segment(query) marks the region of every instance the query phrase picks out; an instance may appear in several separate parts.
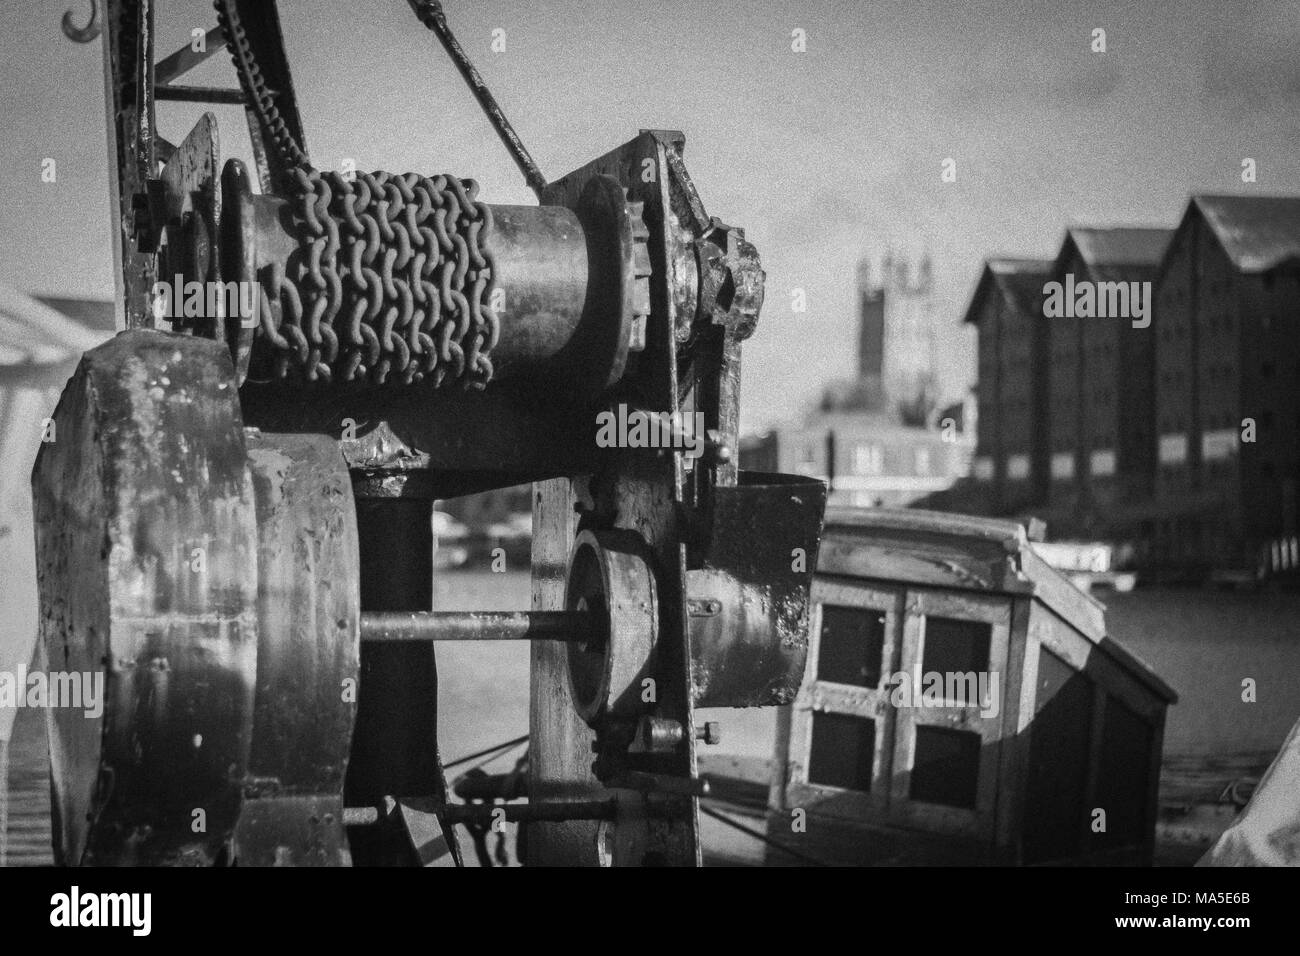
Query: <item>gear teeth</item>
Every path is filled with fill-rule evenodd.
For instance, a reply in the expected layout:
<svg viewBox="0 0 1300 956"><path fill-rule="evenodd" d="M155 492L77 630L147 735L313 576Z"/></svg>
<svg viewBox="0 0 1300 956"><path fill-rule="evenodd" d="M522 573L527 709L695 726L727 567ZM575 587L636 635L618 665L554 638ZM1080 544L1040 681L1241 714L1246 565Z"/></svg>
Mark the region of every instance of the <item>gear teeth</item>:
<svg viewBox="0 0 1300 956"><path fill-rule="evenodd" d="M650 277L653 271L648 246L650 232L644 221L644 202L630 199L630 193L625 188L624 193L626 209L630 222L633 241L632 272L632 302L631 306L633 330L629 347L629 351L642 351L645 346L646 328L651 310Z"/></svg>

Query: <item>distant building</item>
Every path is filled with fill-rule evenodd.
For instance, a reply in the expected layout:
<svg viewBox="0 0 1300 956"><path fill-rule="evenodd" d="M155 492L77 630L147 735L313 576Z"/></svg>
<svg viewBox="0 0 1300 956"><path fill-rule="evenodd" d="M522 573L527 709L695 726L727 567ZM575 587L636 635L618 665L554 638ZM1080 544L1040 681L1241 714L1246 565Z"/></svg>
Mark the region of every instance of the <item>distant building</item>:
<svg viewBox="0 0 1300 956"><path fill-rule="evenodd" d="M1156 400L1156 508L1152 510L1155 557L1166 565L1198 567L1211 562L1248 569L1293 570L1296 566L1298 445L1300 429L1300 197L1196 196L1190 201L1168 251L1157 288L1155 384Z"/></svg>
<svg viewBox="0 0 1300 956"><path fill-rule="evenodd" d="M885 289L874 282L869 262L865 259L858 265L857 282L859 332L858 349L858 380L864 382L870 382L875 389L883 390L885 355Z"/></svg>
<svg viewBox="0 0 1300 956"><path fill-rule="evenodd" d="M1155 320L1149 311L1150 326L1136 328L1130 315L1076 318L1058 317L1045 320L1050 354L1050 503L1055 514L1072 517L1083 535L1112 519L1118 504L1150 495L1154 476L1154 356ZM1082 283L1153 283L1173 231L1161 228L1070 228L1055 263L1053 280L1077 289Z"/></svg>
<svg viewBox="0 0 1300 956"><path fill-rule="evenodd" d="M872 396L910 425L925 425L933 411L936 397L934 310L932 265L928 255L922 255L913 272L909 261L889 253L882 260L877 280L867 259L858 266L858 317L859 325L857 390Z"/></svg>
<svg viewBox="0 0 1300 956"><path fill-rule="evenodd" d="M932 493L946 489L969 472L974 441L959 431L907 426L885 412L817 412L801 424L785 425L741 442L740 465L745 469L794 473L818 478L830 484L830 504L863 507L904 507Z"/></svg>
<svg viewBox="0 0 1300 956"><path fill-rule="evenodd" d="M995 513L1010 514L1027 505L1045 500L1048 486L1049 437L1047 416L1048 360L1048 336L1041 309L1042 289L1051 278L1054 266L1052 260L998 258L987 261L964 320L975 325L978 333L978 417L974 478L990 486L992 509Z"/></svg>
<svg viewBox="0 0 1300 956"><path fill-rule="evenodd" d="M858 338L856 378L828 385L816 410L803 421L780 426L765 434L742 439L739 462L744 469L796 473L819 478L830 484L830 503L866 507L902 507L950 486L969 472L974 436L966 424L976 415L961 402L936 417L933 349L932 266L924 255L913 275L906 260L885 256L878 283L867 260L860 263L857 274Z"/></svg>
<svg viewBox="0 0 1300 956"><path fill-rule="evenodd" d="M1300 568L1300 197L1194 196L1176 229L1070 229L1046 277L1043 261L991 259L984 269L966 317L979 331L979 427L973 480L926 502L924 506L986 514L1034 514L1044 517L1052 537L1131 543L1137 564L1160 575L1257 577ZM1150 283L1154 300L1148 326L1135 314L1104 317L1044 317L1044 282L1067 279L1074 283Z"/></svg>

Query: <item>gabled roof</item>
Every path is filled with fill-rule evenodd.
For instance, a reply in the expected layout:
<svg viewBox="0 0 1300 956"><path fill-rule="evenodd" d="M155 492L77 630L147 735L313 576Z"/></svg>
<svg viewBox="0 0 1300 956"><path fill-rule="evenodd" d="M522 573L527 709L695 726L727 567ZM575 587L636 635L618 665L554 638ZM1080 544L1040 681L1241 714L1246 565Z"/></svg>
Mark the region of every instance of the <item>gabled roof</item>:
<svg viewBox="0 0 1300 956"><path fill-rule="evenodd" d="M987 260L969 307L964 318L965 322L978 322L988 295L995 289L1016 309L1026 315L1038 315L1043 286L1050 278L1054 264L1052 260L1024 258L996 257Z"/></svg>
<svg viewBox="0 0 1300 956"><path fill-rule="evenodd" d="M1198 210L1235 266L1241 271L1255 273L1266 272L1288 261L1300 261L1300 196L1197 195L1192 197L1188 211Z"/></svg>
<svg viewBox="0 0 1300 956"><path fill-rule="evenodd" d="M1056 261L1057 272L1065 269L1072 250L1076 251L1094 277L1099 280L1125 280L1144 273L1154 273L1159 266L1174 233L1174 229L1159 227L1069 227Z"/></svg>

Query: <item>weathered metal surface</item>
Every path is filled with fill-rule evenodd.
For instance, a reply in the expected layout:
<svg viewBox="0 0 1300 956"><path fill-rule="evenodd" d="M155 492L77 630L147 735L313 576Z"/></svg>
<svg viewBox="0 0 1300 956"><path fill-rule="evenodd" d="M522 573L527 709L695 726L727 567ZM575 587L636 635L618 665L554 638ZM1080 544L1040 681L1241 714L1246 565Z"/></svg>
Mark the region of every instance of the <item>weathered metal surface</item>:
<svg viewBox="0 0 1300 956"><path fill-rule="evenodd" d="M310 161L285 48L275 0L217 0L216 7L219 27L223 30L249 109L257 118L256 152L266 161L269 182L277 191L286 192L292 186L291 177L293 169Z"/></svg>
<svg viewBox="0 0 1300 956"><path fill-rule="evenodd" d="M647 709L643 681L655 679L654 657L659 625L657 590L645 543L636 533L623 530L582 531L575 540L566 589L566 609L572 614L588 615L594 624L585 641L568 645L568 672L571 697L578 713L595 727L608 718L637 718Z"/></svg>
<svg viewBox="0 0 1300 956"><path fill-rule="evenodd" d="M111 183L110 206L117 298L124 308L120 328L150 328L153 322L148 294L154 282L155 260L144 239L146 180L155 174L154 109L152 94L153 0L103 0L104 41L103 46L108 156Z"/></svg>
<svg viewBox="0 0 1300 956"><path fill-rule="evenodd" d="M225 43L225 33L222 27L218 26L207 30L200 49L196 49L192 40L155 64L155 92L161 99L161 93L164 88L220 51Z"/></svg>
<svg viewBox="0 0 1300 956"><path fill-rule="evenodd" d="M258 646L253 731L241 814L233 843L237 865L346 865L350 860L342 819L344 778L358 697L360 606L357 533L349 476L335 442L320 435L266 435L250 429L245 433L255 497L259 535Z"/></svg>
<svg viewBox="0 0 1300 956"><path fill-rule="evenodd" d="M687 593L691 603L690 632L692 691L696 705L737 707L780 705L793 702L802 681L808 645L808 608L812 574L816 566L827 487L820 481L792 476L742 472L738 486L716 488L710 544L702 569L687 571Z"/></svg>
<svg viewBox="0 0 1300 956"><path fill-rule="evenodd" d="M89 18L84 27L76 27L71 10L65 11L61 21L61 27L65 35L74 42L83 43L90 43L99 36L101 31L99 4L98 0L90 0L91 10Z"/></svg>
<svg viewBox="0 0 1300 956"><path fill-rule="evenodd" d="M59 858L68 863L210 864L222 858L236 819L251 735L257 646L257 540L254 504L230 359L223 346L205 339L134 330L86 353L55 411L56 440L43 444L33 474L41 636L51 671L105 679L103 715L93 718L74 708L48 711Z"/></svg>
<svg viewBox="0 0 1300 956"><path fill-rule="evenodd" d="M582 529L616 527L636 532L647 543L649 562L655 571L660 617L653 714L692 727L692 702L688 687L685 610L682 597L685 569L682 520L682 468L679 456L606 451L583 502ZM547 187L542 201L576 208L588 183L597 176L609 176L627 190L627 201L642 203L650 263L650 312L645 331L645 347L613 396L650 411L678 411L675 309L679 295L668 267L673 242L664 147L654 135L644 134ZM536 823L528 826L527 853L530 864L627 865L699 865L695 800L677 797L676 812L666 817L650 810L655 797L630 789L611 788L619 801L619 820L597 828L585 823ZM592 741L580 719L574 725L563 711L573 706L571 693L556 694L556 685L568 681L567 649L534 645L531 675L533 748L529 769L532 799L580 799L603 792L590 771ZM563 608L563 591L552 586L553 564L562 564L577 530L565 525L574 503L568 482L547 485L534 508L534 527L539 535L557 537L534 550L534 608ZM694 733L673 753L635 756L636 768L689 780L694 777ZM620 772L635 725L626 728L606 727L596 742L607 778Z"/></svg>
<svg viewBox="0 0 1300 956"><path fill-rule="evenodd" d="M231 160L222 176L224 208L221 241L226 280L262 284L261 322L240 346L252 350L251 379L262 382L291 375L309 382L356 382L484 386L490 381L524 377L547 389L586 398L621 379L648 309L648 263L639 204L625 202L620 185L604 177L591 182L573 211L563 206L494 206L476 201L477 183L452 177L360 173L354 178L302 169L289 196L254 196L243 166Z"/></svg>
<svg viewBox="0 0 1300 956"><path fill-rule="evenodd" d="M177 289L174 299L178 302L187 282L210 282L219 278L219 260L216 229L221 213L221 194L217 187L217 172L219 164L219 138L215 115L206 111L165 165L154 188L156 199L151 213L152 227L161 232L163 240L158 254L158 277L164 283L175 284L179 275L181 289ZM160 297L154 300L154 319L166 318L174 331L184 330L208 338L226 338L226 323L240 323L237 315L226 317L206 313L207 299L204 295L204 315L189 317L172 314L169 299ZM218 308L224 312L225 303L222 299Z"/></svg>
<svg viewBox="0 0 1300 956"><path fill-rule="evenodd" d="M246 421L266 431L317 432L338 438L350 468L369 477L356 493L394 495L401 489L390 486L403 475L420 474L420 486L428 496L442 498L564 475L591 471L597 459L593 410L551 392L542 400L530 384L503 382L481 393L445 392L434 395L423 389L377 389L354 393L337 389L305 390L282 384L260 385L249 381L240 390Z"/></svg>
<svg viewBox="0 0 1300 956"><path fill-rule="evenodd" d="M393 795L427 795L445 802L446 786L440 762L437 731L437 674L433 644L429 642L362 645L360 694L345 788L347 806L374 805ZM360 592L362 612L431 611L433 596L433 567L432 500L416 498L356 499L360 562ZM400 827L350 834L354 862L361 866L416 863L406 834ZM454 831L447 832L454 856L460 854Z"/></svg>

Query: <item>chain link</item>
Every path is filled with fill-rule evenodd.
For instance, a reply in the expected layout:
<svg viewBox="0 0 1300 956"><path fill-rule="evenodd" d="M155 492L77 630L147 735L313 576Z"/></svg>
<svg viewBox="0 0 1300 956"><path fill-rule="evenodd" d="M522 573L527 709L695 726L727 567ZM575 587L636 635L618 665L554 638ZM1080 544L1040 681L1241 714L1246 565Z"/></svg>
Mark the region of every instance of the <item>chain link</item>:
<svg viewBox="0 0 1300 956"><path fill-rule="evenodd" d="M483 388L494 374L489 354L499 337L499 321L490 303L495 286L494 261L486 243L493 227L490 207L477 200L478 183L446 174L430 178L415 174L359 173L352 177L313 169L279 112L261 74L233 1L214 2L243 88L283 165L293 169L294 192L287 198L298 247L285 264L274 263L261 269L261 322L255 334L254 357L258 358L257 340L270 346L271 354L260 369L280 379L293 372L311 381L343 381L460 383L469 388Z"/></svg>
<svg viewBox="0 0 1300 956"><path fill-rule="evenodd" d="M370 380L378 385L395 378L407 384L429 378L435 386L454 381L479 389L493 377L489 353L499 338L499 321L490 304L495 284L492 252L483 244L493 228L490 207L476 200L477 183L449 176L425 177L416 174L360 173L352 181L338 173L299 169L295 173L297 190L290 203L292 225L299 245L286 264L274 263L262 271L263 308L259 333L274 349L273 375L281 377L296 369L309 380Z"/></svg>

